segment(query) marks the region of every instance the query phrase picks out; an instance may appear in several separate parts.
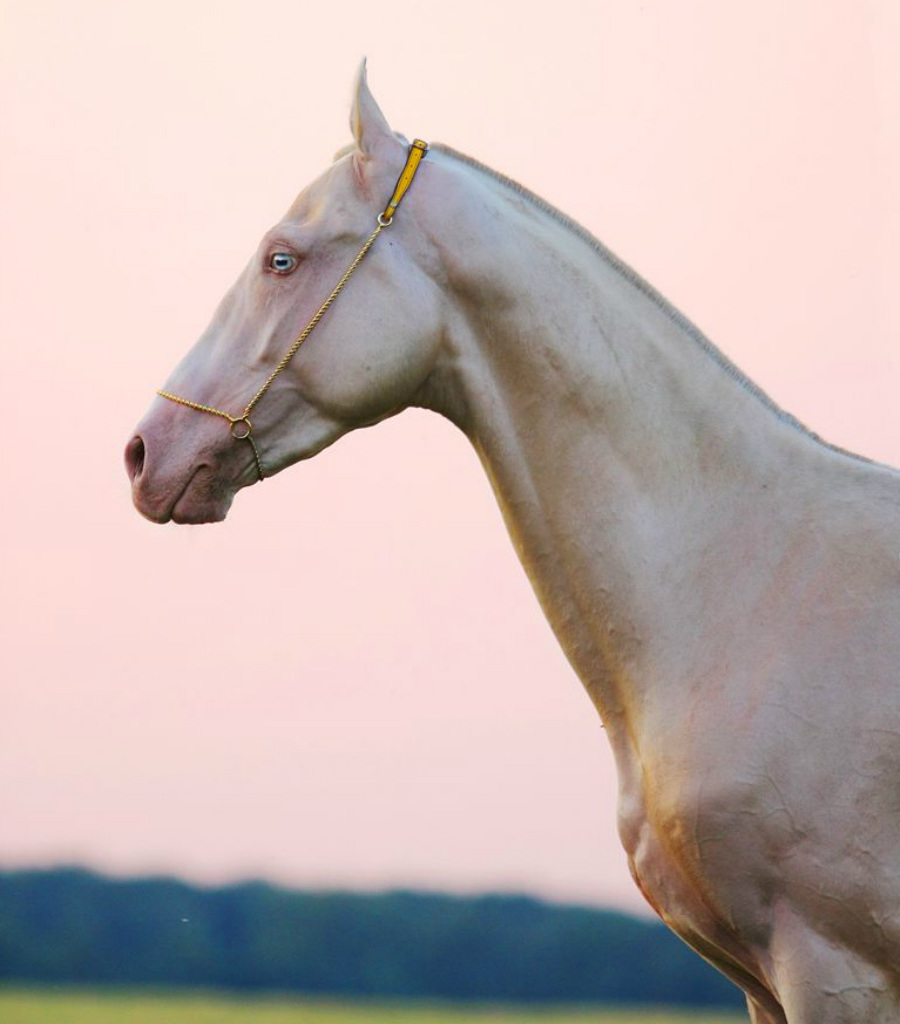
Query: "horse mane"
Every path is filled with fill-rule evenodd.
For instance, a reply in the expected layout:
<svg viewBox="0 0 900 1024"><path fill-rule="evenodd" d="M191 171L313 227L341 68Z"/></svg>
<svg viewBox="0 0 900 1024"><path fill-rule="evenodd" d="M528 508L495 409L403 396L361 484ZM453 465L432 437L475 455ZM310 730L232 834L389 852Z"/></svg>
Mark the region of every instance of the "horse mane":
<svg viewBox="0 0 900 1024"><path fill-rule="evenodd" d="M733 379L781 420L827 448L866 462L872 461L846 450L825 440L780 406L761 388L749 378L692 322L657 290L582 225L521 184L471 157L441 143L432 143L430 148L485 175L526 201L583 241L609 265L655 305L675 324L680 328Z"/></svg>

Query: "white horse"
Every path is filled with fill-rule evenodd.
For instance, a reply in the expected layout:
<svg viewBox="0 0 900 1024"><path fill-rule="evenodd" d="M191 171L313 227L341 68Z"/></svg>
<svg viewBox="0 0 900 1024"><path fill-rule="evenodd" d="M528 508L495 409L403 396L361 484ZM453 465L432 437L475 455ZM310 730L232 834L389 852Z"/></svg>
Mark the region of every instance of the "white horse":
<svg viewBox="0 0 900 1024"><path fill-rule="evenodd" d="M197 523L223 519L237 490L322 450L349 430L375 423L412 405L438 410L465 431L483 462L516 547L554 631L606 724L620 779L619 828L635 880L648 901L676 933L744 990L754 1024L897 1024L900 1013L900 474L826 444L774 405L661 296L578 225L515 183L446 147L437 146L411 171L406 143L390 129L367 87L361 70L351 117L355 143L303 193L270 233L139 426L126 451L136 507L151 520ZM292 344L365 242L370 248L346 288L299 350ZM389 228L374 225L403 167L414 179Z"/></svg>

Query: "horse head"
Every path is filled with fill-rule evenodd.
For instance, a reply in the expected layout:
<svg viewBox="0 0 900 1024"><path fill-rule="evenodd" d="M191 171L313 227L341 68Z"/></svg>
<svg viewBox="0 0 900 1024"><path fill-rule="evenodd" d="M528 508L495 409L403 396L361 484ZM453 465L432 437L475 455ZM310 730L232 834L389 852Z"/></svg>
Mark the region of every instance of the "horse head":
<svg viewBox="0 0 900 1024"><path fill-rule="evenodd" d="M441 292L422 254L428 248L418 212L428 200L428 168L421 174L406 141L392 131L369 90L363 64L357 80L351 118L354 141L322 175L301 193L282 220L266 233L246 268L221 302L205 332L172 373L128 443L125 456L137 510L155 522L203 523L223 520L238 489L314 455L348 431L383 420L409 405L436 363L441 331ZM370 240L362 269L325 314L321 308ZM399 177L417 177L402 210L392 220L385 205L399 194Z"/></svg>

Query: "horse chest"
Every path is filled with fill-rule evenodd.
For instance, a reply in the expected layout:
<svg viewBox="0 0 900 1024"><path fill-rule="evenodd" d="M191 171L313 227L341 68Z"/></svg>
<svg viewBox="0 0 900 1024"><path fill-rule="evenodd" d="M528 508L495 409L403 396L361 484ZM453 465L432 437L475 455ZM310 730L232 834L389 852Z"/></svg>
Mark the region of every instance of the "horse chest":
<svg viewBox="0 0 900 1024"><path fill-rule="evenodd" d="M623 772L619 806L619 829L633 878L649 904L680 937L712 959L717 949L730 961L756 961L767 947L770 927L768 909L773 887L773 865L768 858L767 839L760 835L747 805L738 800L734 779L654 774L653 765L642 764L639 772Z"/></svg>

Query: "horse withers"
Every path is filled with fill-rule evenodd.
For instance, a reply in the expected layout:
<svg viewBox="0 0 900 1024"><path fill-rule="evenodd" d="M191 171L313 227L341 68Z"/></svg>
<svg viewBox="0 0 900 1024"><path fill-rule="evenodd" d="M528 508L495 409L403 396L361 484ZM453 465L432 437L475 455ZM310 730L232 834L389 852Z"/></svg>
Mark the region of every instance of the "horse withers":
<svg viewBox="0 0 900 1024"><path fill-rule="evenodd" d="M777 407L656 291L576 223L515 183L445 146L411 147L389 128L361 70L352 113L353 144L307 189L271 231L139 425L125 452L136 507L154 522L204 523L223 519L238 490L315 454L347 432L419 405L442 413L467 434L486 468L514 543L545 612L605 724L620 775L619 830L637 885L671 929L744 989L754 1024L897 1024L900 1006L900 474L826 444Z"/></svg>

